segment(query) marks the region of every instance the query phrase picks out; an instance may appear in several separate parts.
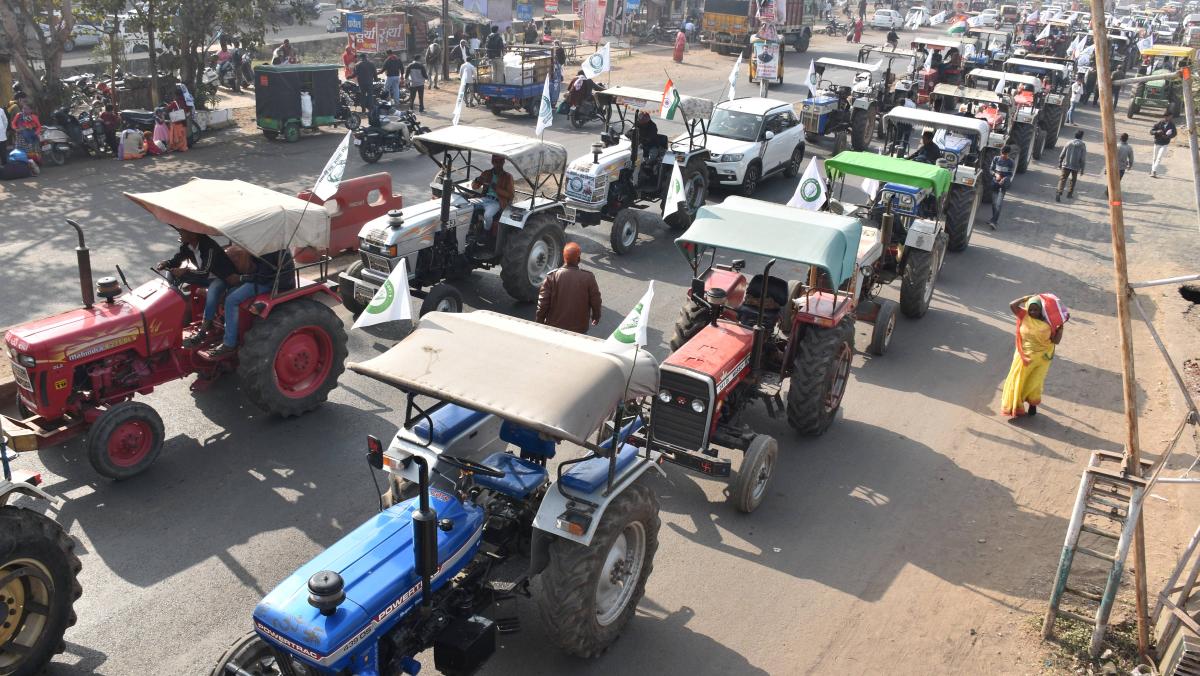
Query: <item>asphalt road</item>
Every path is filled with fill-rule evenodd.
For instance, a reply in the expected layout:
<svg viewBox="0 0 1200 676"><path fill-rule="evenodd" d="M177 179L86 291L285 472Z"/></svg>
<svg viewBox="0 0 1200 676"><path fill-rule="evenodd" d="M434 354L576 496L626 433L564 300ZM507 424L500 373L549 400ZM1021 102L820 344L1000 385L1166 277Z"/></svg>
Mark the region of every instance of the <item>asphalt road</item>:
<svg viewBox="0 0 1200 676"><path fill-rule="evenodd" d="M505 637L484 674L615 673L728 674L1035 673L1048 664L1027 627L1042 614L1079 471L1088 449L1119 449L1120 391L1100 160L1095 144L1077 198L1059 206L1048 197L1056 174L1048 158L1017 179L999 231L977 230L967 252L949 255L929 315L917 321L901 320L885 358L856 357L841 416L820 439L801 439L759 408L748 417L757 429L780 439L780 462L765 504L749 517L725 504L724 485L675 468L651 482L662 504L661 545L639 614L606 656L586 663L548 648L532 603L521 606L522 632ZM82 546L84 597L52 674L205 674L222 651L248 629L256 600L303 563L376 510L376 492L362 457L365 434L391 435L400 419L397 392L348 372L326 406L298 420L282 421L262 416L242 399L232 378L205 393L189 393L187 381L171 384L144 398L166 419L167 447L149 473L119 484L97 478L75 442L21 458L22 466L46 471L50 491L68 499L59 517ZM97 275L120 264L134 281L174 247L169 231L123 197L121 192L164 189L194 176L244 179L289 192L308 187L340 137L332 132L290 146L250 136L176 157L128 163L82 161L0 189L0 326L72 307L77 297L72 246L62 218L75 217L88 228ZM1195 219L1183 198L1189 184L1182 151L1176 150L1164 180L1145 177L1149 121L1126 123L1142 163L1126 180L1134 277L1191 272ZM650 312L652 352L661 357L689 274L666 231L645 233L634 252L622 258L609 253L607 230L572 231L603 290L605 313L597 333L608 334L654 278L658 290ZM1012 356L1011 298L1050 289L1070 302L1074 319L1053 368L1042 416L1014 424L996 415L998 390ZM620 64L613 82L659 88L665 68L685 94L720 97L732 60L696 53L677 66L661 52ZM1172 530L1195 527L1177 493L1164 493L1166 505L1151 501L1151 574L1161 579ZM1141 396L1151 410L1142 438L1150 449L1175 412L1161 364L1143 354ZM411 152L368 168L353 158L352 174L387 170L409 203L424 198L434 165ZM494 272L476 272L464 286L470 307L530 317L534 308L507 299ZM1188 346L1195 336L1180 301L1164 292L1151 299L1171 346ZM390 347L401 333L387 329L350 332L351 360L361 360ZM841 40L821 37L808 55L787 54L788 72L803 72L810 57L851 54ZM546 134L576 156L586 153L597 129L574 131L559 124ZM469 111L466 120L531 134L533 120ZM777 203L791 196L795 180L773 179L757 195ZM431 127L448 122L449 94L432 103ZM1099 117L1089 108L1078 113L1081 127L1096 141ZM801 87L788 83L772 93L788 101L801 99Z"/></svg>

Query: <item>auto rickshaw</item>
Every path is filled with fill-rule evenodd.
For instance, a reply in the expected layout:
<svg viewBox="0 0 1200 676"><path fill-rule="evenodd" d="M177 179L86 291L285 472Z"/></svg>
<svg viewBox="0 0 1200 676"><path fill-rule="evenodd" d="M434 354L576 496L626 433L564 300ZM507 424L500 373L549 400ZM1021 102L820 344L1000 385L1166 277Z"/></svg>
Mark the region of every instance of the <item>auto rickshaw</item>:
<svg viewBox="0 0 1200 676"><path fill-rule="evenodd" d="M316 130L320 127L339 124L337 117L341 66L337 64L287 64L283 65L259 65L254 67L256 110L256 123L266 137L272 140L282 135L288 143L299 141L302 129Z"/></svg>

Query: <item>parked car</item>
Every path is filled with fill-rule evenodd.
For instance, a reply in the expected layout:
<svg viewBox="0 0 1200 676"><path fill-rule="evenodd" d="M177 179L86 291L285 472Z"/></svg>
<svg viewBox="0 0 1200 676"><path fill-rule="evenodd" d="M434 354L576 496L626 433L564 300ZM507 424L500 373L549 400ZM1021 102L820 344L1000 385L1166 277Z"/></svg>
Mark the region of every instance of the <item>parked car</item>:
<svg viewBox="0 0 1200 676"><path fill-rule="evenodd" d="M999 10L995 8L990 8L982 11L978 16L977 24L981 27L994 27L998 24Z"/></svg>
<svg viewBox="0 0 1200 676"><path fill-rule="evenodd" d="M82 23L77 23L73 26L71 37L64 42L63 46L64 52L70 52L74 50L78 47L90 47L99 43L105 33L100 28L93 25ZM45 24L41 24L41 28L44 33L49 33L50 27Z"/></svg>
<svg viewBox="0 0 1200 676"><path fill-rule="evenodd" d="M745 196L752 196L762 178L780 172L789 177L797 176L805 153L805 140L804 129L792 105L780 100L755 97L748 97L727 101L714 108L704 146L711 152L707 162L712 175L722 185L735 187Z"/></svg>
<svg viewBox="0 0 1200 676"><path fill-rule="evenodd" d="M880 9L875 12L871 21L871 27L878 29L901 29L904 25L904 18L898 11L889 9Z"/></svg>

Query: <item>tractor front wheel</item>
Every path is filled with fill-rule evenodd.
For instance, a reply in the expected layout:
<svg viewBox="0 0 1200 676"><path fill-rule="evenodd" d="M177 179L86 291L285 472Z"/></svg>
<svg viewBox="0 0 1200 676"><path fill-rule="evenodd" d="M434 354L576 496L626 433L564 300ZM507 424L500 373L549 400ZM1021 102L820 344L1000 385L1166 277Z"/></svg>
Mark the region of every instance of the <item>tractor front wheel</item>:
<svg viewBox="0 0 1200 676"><path fill-rule="evenodd" d="M972 207L978 188L971 189L959 184L953 184L950 190L945 208L946 218L946 231L949 237L948 250L953 251L961 251L966 249L970 240L973 230Z"/></svg>
<svg viewBox="0 0 1200 676"><path fill-rule="evenodd" d="M267 318L259 318L245 335L239 356L238 377L247 398L266 412L285 418L301 415L315 408L325 401L344 370L348 351L344 326L330 308L312 298L301 298L275 306Z"/></svg>
<svg viewBox="0 0 1200 676"><path fill-rule="evenodd" d="M669 342L669 346L672 352L678 350L707 325L710 319L707 309L699 303L689 298L682 308L675 323L673 336Z"/></svg>
<svg viewBox="0 0 1200 676"><path fill-rule="evenodd" d="M778 455L778 444L772 436L759 434L754 436L744 454L742 462L729 493L729 500L739 512L751 513L761 504L766 495L768 487Z"/></svg>
<svg viewBox="0 0 1200 676"><path fill-rule="evenodd" d="M787 399L787 416L789 424L799 433L812 436L823 434L832 422L840 405L847 385L853 352L854 328L854 317L848 314L837 327L823 328L807 326L796 351Z"/></svg>
<svg viewBox="0 0 1200 676"><path fill-rule="evenodd" d="M903 273L900 294L900 308L905 316L913 319L923 317L927 312L932 298L937 276L937 252L928 252L911 248L906 254L907 259Z"/></svg>
<svg viewBox="0 0 1200 676"><path fill-rule="evenodd" d="M0 508L0 616L4 617L0 629L0 673L16 676L40 674L55 655L64 651L63 634L77 621L73 605L83 592L77 578L82 566L74 552L75 543L58 523L29 509L6 506Z"/></svg>
<svg viewBox="0 0 1200 676"><path fill-rule="evenodd" d="M851 146L854 151L866 151L874 135L876 121L878 116L876 104L872 103L867 109L858 108L854 109L851 115Z"/></svg>
<svg viewBox="0 0 1200 676"><path fill-rule="evenodd" d="M610 245L613 252L618 255L625 255L629 253L636 243L639 232L638 212L630 208L625 208L618 212L613 221L610 233Z"/></svg>
<svg viewBox="0 0 1200 676"><path fill-rule="evenodd" d="M309 673L308 668L302 667L298 661L289 657L290 665L280 665L279 661L282 651L275 650L255 632L251 631L236 642L220 657L209 676L227 676L231 674L251 674L257 676L270 676L286 674Z"/></svg>
<svg viewBox="0 0 1200 676"><path fill-rule="evenodd" d="M355 283L346 279L339 277L338 284L338 293L344 308L356 317L367 307L355 297ZM344 274L350 277L357 278L361 278L362 271L365 267L362 261L358 261L353 263L345 270Z"/></svg>
<svg viewBox="0 0 1200 676"><path fill-rule="evenodd" d="M118 480L130 478L148 469L161 452L164 440L164 426L161 418L153 408L141 402L127 401L118 403L101 414L91 426L86 437L86 444L89 462L98 473L107 478Z"/></svg>
<svg viewBox="0 0 1200 676"><path fill-rule="evenodd" d="M501 269L501 280L505 290L511 297L519 301L530 302L537 300L541 285L547 275L561 264L562 250L565 244L565 232L555 221L553 214L542 213L529 217L523 229L510 231L502 254Z"/></svg>
<svg viewBox="0 0 1200 676"><path fill-rule="evenodd" d="M868 352L877 356L881 356L885 354L889 346L895 327L897 306L895 302L887 299L879 299L879 308L872 329L870 343L868 347Z"/></svg>
<svg viewBox="0 0 1200 676"><path fill-rule="evenodd" d="M464 306L464 301L461 292L454 286L444 283L439 283L431 287L424 298L419 310L419 317L423 317L428 313L436 311L443 312L462 313Z"/></svg>
<svg viewBox="0 0 1200 676"><path fill-rule="evenodd" d="M644 594L646 581L652 571L660 527L659 506L653 490L636 481L615 498L606 509L589 546L561 538L555 538L550 545L548 566L533 582L534 593L543 623L549 636L564 652L582 658L593 658L603 653L618 637L622 629L634 614L638 603Z"/></svg>

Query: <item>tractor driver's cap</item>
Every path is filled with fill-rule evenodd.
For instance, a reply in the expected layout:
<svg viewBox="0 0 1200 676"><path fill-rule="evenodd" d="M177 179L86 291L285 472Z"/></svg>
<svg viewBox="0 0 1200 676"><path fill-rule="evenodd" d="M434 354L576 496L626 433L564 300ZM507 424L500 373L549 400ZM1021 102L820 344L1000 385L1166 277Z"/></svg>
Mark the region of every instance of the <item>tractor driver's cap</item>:
<svg viewBox="0 0 1200 676"><path fill-rule="evenodd" d="M581 256L581 249L579 245L573 241L564 246L563 253L564 262L568 265L576 265L580 262Z"/></svg>

